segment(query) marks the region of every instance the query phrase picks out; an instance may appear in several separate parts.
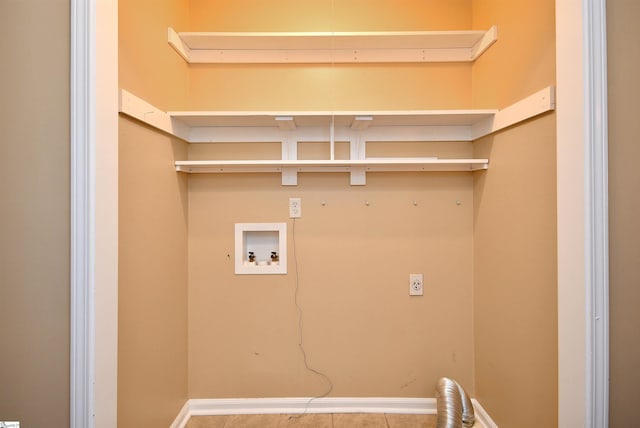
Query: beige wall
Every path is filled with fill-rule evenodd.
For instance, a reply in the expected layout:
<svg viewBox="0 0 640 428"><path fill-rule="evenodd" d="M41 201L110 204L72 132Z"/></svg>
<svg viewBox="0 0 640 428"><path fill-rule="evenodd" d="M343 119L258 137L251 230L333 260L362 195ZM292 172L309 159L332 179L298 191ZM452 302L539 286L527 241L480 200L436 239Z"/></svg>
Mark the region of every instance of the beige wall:
<svg viewBox="0 0 640 428"><path fill-rule="evenodd" d="M637 387L640 382L640 371L637 366L640 359L640 318L636 307L640 297L638 286L640 281L640 229L637 224L640 213L640 200L637 195L640 184L640 175L635 160L640 154L637 137L640 132L638 116L640 89L637 83L637 76L640 65L640 49L637 42L640 32L637 23L640 18L640 4L632 0L609 0L607 4L609 101L609 161L610 235L610 427L634 426L637 422Z"/></svg>
<svg viewBox="0 0 640 428"><path fill-rule="evenodd" d="M490 158L490 168L486 173L474 175L474 327L476 396L499 426L550 427L557 425L557 310L555 114L549 113L474 143L474 156ZM554 2L550 0L522 2L473 0L474 27L483 28L494 22L499 28L499 41L477 61L473 70L473 95L475 107L497 106L502 107L554 83L555 67Z"/></svg>
<svg viewBox="0 0 640 428"><path fill-rule="evenodd" d="M347 174L300 175L298 187L281 187L279 175L189 176L189 397L315 396L327 391L322 379L306 370L298 345L298 323L294 298L296 286L294 258L290 255L288 276L236 276L233 270L234 230L235 222L288 222L290 252L293 248L292 223L288 218L287 200L294 195L303 199L303 218L296 222L299 281L298 297L304 316L303 337L310 365L326 374L333 382L333 396L433 396L436 378L452 375L473 392L472 308L472 176L467 174L368 174L366 187L350 187ZM469 64L389 65L366 65L234 66L192 65L190 77L191 100L194 109L219 109L274 110L464 108L471 104L471 68ZM471 26L470 1L439 2L403 1L399 4L379 1L369 2L364 9L361 2L315 2L311 12L294 1L281 3L281 8L265 8L266 2L251 2L252 7L222 1L191 3L191 19L194 30L265 30L284 31L461 29ZM190 159L247 157L247 147L230 145L190 145ZM400 150L419 150L421 155L470 156L472 149L470 143L427 144L420 150L406 145ZM422 271L427 279L425 297L408 297L408 274ZM279 156L279 148L256 155L256 147L250 147L250 157Z"/></svg>
<svg viewBox="0 0 640 428"><path fill-rule="evenodd" d="M295 301L296 285L304 317L303 337L309 365L330 377L334 396L388 396L433 397L436 380L442 376L453 376L473 391L472 312L472 176L462 173L444 174L368 174L366 187L350 187L347 174L301 174L297 188L281 187L279 175L195 175L189 177L189 396L194 398L215 397L313 396L327 391L322 379L306 370L298 347L299 333ZM234 275L234 226L236 222L287 222L289 237L289 275ZM408 297L408 274L424 272L426 282L425 297ZM302 197L303 217L295 222L295 258L292 222L288 217L288 197ZM451 153L454 145L460 157L470 155L470 143L450 144L444 150ZM194 145L201 156L204 147ZM431 153L441 153L434 146Z"/></svg>
<svg viewBox="0 0 640 428"><path fill-rule="evenodd" d="M189 0L118 0L119 59L119 86L164 110L177 110L186 109L188 86L187 63L171 48L167 41L167 28L171 27L179 31L188 25Z"/></svg>
<svg viewBox="0 0 640 428"><path fill-rule="evenodd" d="M386 109L426 109L469 108L471 101L470 64L446 64L439 64L285 65L265 65L261 66L200 64L191 66L189 108L199 110L286 110L361 109L365 110ZM392 2L380 0L367 1L365 8L362 1L352 0L336 2L328 0L302 2L294 0L281 1L276 4L266 1L196 1L191 2L190 14L192 31L396 31L423 30L456 30L469 28L471 24L470 0L438 1L401 0Z"/></svg>
<svg viewBox="0 0 640 428"><path fill-rule="evenodd" d="M350 0L315 0L302 2L294 0L281 0L275 3L268 0L190 0L190 29L181 31L353 31L410 31L433 30L459 30L471 26L471 0L449 0L444 4L436 0Z"/></svg>
<svg viewBox="0 0 640 428"><path fill-rule="evenodd" d="M174 139L122 117L119 123L119 262L118 397L118 427L168 426L178 413L187 398L187 269L187 184L185 176L176 174L170 165L177 159L184 159L186 155L186 143Z"/></svg>
<svg viewBox="0 0 640 428"><path fill-rule="evenodd" d="M5 161L0 177L0 193L2 200L0 213L0 420L20 420L24 426L66 427L69 423L69 116L69 1L58 0L44 3L37 1L0 1L0 25L4 29L0 47L3 57L0 69L0 120L3 140L0 144L0 158Z"/></svg>
<svg viewBox="0 0 640 428"><path fill-rule="evenodd" d="M475 181L474 290L474 323L476 396L499 426L550 427L557 425L557 334L555 208L555 114L548 115L475 143L475 155L490 157L490 168L485 175L478 174Z"/></svg>
<svg viewBox="0 0 640 428"><path fill-rule="evenodd" d="M274 65L244 67L233 65L195 65L190 76L190 110L325 110L444 109L469 108L471 95L470 65L462 63L458 64L408 65L340 65L288 66Z"/></svg>
<svg viewBox="0 0 640 428"><path fill-rule="evenodd" d="M119 245L118 348L118 427L167 426L172 422L187 399L187 180L185 176L176 174L172 167L173 161L187 157L186 144L126 118L119 119ZM186 97L188 78L185 64L169 46L166 39L168 26L182 27L187 17L188 4L185 0L147 1L120 0L119 5L119 86L163 108L183 108Z"/></svg>
<svg viewBox="0 0 640 428"><path fill-rule="evenodd" d="M473 0L473 29L485 29L492 25L498 25L498 41L474 63L472 78L474 108L503 108L547 86L555 85L555 37L554 0L522 0L518 1L496 0Z"/></svg>

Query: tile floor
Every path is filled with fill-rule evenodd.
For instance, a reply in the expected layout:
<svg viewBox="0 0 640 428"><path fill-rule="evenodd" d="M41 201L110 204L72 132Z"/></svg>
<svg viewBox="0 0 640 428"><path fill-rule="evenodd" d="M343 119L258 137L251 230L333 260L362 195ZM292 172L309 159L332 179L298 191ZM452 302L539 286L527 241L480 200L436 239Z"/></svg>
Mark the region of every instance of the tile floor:
<svg viewBox="0 0 640 428"><path fill-rule="evenodd" d="M198 416L191 417L185 428L308 428L414 428L436 428L436 415L386 414L372 414L313 414L297 415L275 414L253 415Z"/></svg>

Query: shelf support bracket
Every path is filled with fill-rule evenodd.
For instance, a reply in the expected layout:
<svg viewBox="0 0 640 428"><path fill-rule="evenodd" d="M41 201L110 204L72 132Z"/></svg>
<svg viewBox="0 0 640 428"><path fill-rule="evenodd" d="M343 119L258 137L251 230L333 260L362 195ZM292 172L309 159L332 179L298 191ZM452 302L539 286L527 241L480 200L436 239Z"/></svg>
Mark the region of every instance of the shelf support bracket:
<svg viewBox="0 0 640 428"><path fill-rule="evenodd" d="M297 160L297 140L288 135L281 143L282 147L282 160ZM297 167L282 167L282 186L297 186Z"/></svg>
<svg viewBox="0 0 640 428"><path fill-rule="evenodd" d="M473 141L531 118L555 109L555 87L551 86L539 91L505 108L498 111L493 117L485 119L473 125L471 129L471 138Z"/></svg>
<svg viewBox="0 0 640 428"><path fill-rule="evenodd" d="M168 42L176 51L187 63L191 63L191 50L182 40L178 34L173 28L169 27L168 30Z"/></svg>
<svg viewBox="0 0 640 428"><path fill-rule="evenodd" d="M498 31L497 26L493 25L485 34L472 48L471 60L474 61L488 49L491 45L497 41L498 35Z"/></svg>
<svg viewBox="0 0 640 428"><path fill-rule="evenodd" d="M352 121L351 128L353 130L364 130L368 128L372 122L374 117L370 116L355 116L354 120Z"/></svg>
<svg viewBox="0 0 640 428"><path fill-rule="evenodd" d="M276 123L280 129L285 131L290 130L294 130L296 129L296 125L293 116L276 116L275 119Z"/></svg>
<svg viewBox="0 0 640 428"><path fill-rule="evenodd" d="M119 112L127 115L169 134L186 141L190 141L190 129L172 118L165 112L159 109L142 99L123 89L119 91Z"/></svg>
<svg viewBox="0 0 640 428"><path fill-rule="evenodd" d="M350 158L353 160L364 160L366 152L366 142L363 137L359 135L354 139L350 139ZM350 183L352 186L361 185L366 185L366 166L351 166L350 173Z"/></svg>

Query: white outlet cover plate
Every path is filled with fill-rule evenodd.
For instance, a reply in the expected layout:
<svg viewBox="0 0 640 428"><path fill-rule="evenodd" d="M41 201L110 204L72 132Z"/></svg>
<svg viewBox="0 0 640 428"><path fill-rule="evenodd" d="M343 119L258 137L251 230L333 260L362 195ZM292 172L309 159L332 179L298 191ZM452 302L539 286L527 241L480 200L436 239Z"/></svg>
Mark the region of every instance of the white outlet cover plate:
<svg viewBox="0 0 640 428"><path fill-rule="evenodd" d="M289 217L292 218L300 218L301 216L301 198L289 198Z"/></svg>
<svg viewBox="0 0 640 428"><path fill-rule="evenodd" d="M423 289L424 285L423 274L410 274L409 283L409 296L419 296L423 295Z"/></svg>

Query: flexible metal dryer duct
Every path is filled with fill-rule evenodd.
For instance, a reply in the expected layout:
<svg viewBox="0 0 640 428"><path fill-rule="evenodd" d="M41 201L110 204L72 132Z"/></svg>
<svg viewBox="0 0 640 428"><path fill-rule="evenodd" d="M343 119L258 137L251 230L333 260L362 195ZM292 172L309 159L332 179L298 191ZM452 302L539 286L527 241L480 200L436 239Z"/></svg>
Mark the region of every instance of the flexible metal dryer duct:
<svg viewBox="0 0 640 428"><path fill-rule="evenodd" d="M475 422L475 416L473 406L469 397L465 390L454 380L447 378L442 378L438 380L436 387L437 411L437 428L468 428L473 426Z"/></svg>

